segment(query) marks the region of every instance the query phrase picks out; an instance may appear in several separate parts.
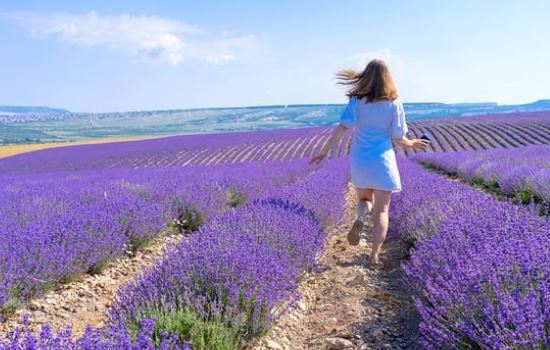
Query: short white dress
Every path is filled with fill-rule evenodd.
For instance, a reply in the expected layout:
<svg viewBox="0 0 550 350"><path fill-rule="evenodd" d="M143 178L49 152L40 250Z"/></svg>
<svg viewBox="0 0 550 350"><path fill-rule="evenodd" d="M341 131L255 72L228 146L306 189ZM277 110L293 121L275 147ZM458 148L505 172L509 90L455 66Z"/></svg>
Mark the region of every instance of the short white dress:
<svg viewBox="0 0 550 350"><path fill-rule="evenodd" d="M408 130L402 103L397 99L368 103L363 99L352 97L341 116L340 123L349 128L355 128L350 149L352 183L357 187L397 192L401 191L401 182L396 160L396 156L391 139L404 137Z"/></svg>

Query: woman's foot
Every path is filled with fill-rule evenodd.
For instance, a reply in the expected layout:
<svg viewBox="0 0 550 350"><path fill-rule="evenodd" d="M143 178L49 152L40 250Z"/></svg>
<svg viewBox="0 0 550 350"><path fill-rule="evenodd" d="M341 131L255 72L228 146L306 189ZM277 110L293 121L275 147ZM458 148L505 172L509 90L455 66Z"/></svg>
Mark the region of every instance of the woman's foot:
<svg viewBox="0 0 550 350"><path fill-rule="evenodd" d="M372 270L378 270L383 268L384 264L381 262L377 262L379 263L374 264L376 263L370 263L368 264L368 268Z"/></svg>
<svg viewBox="0 0 550 350"><path fill-rule="evenodd" d="M371 256L369 260L369 267L373 269L378 269L382 267L383 267L383 263L380 260L378 254L374 255L371 255Z"/></svg>
<svg viewBox="0 0 550 350"><path fill-rule="evenodd" d="M355 220L355 221L347 236L349 244L352 245L358 245L360 240L362 230L364 225L362 221L360 220Z"/></svg>

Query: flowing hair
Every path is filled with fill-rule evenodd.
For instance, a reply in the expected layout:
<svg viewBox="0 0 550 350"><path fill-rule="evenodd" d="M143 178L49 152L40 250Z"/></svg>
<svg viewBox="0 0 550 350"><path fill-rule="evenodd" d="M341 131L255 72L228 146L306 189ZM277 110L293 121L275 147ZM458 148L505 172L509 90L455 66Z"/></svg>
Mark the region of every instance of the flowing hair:
<svg viewBox="0 0 550 350"><path fill-rule="evenodd" d="M338 84L351 86L346 95L349 97L366 98L367 102L375 102L385 100L393 100L397 99L398 95L397 89L387 65L381 59L375 59L370 61L361 73L351 69L345 69L340 71L335 74Z"/></svg>

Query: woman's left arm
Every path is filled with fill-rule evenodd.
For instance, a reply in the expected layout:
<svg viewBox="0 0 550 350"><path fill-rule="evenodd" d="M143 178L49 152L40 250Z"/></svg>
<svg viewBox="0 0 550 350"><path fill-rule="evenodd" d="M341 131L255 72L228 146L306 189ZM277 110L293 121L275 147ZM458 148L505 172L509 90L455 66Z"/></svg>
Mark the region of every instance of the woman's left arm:
<svg viewBox="0 0 550 350"><path fill-rule="evenodd" d="M316 155L311 158L310 163L318 163L322 161L328 155L329 151L333 148L336 143L338 143L345 134L348 129L348 127L340 123L335 129L329 139L320 152Z"/></svg>

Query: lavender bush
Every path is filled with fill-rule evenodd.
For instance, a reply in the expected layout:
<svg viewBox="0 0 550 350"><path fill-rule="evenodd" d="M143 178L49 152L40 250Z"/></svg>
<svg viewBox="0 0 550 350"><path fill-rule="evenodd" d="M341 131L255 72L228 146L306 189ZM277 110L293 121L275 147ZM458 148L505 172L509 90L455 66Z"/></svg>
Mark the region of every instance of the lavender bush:
<svg viewBox="0 0 550 350"><path fill-rule="evenodd" d="M414 155L414 159L428 165L432 166L476 184L480 184L491 190L516 199L524 203L528 203L533 200L546 206L550 205L550 149L550 145L535 145L511 149L499 149L483 151L469 151L453 153L426 153Z"/></svg>
<svg viewBox="0 0 550 350"><path fill-rule="evenodd" d="M144 319L140 324L136 334L131 334L126 328L94 329L89 326L80 338L75 339L70 328L65 329L54 333L48 325L43 325L41 330L38 335L33 334L27 327L21 327L9 333L6 341L0 340L0 350L81 350L85 349L104 350L122 349L131 350L151 350L155 349L164 350L191 350L189 343L181 343L177 341L177 338L165 333L159 342L154 342L152 337L154 330L155 319Z"/></svg>
<svg viewBox="0 0 550 350"><path fill-rule="evenodd" d="M421 318L420 328L422 347L429 349L544 349L550 346L550 219L538 217L532 208L515 206L510 202L497 200L462 183L451 182L438 175L424 171L421 166L411 161L400 160L404 191L394 197L391 216L392 234L414 235L416 244L410 261L404 264L405 279L412 289L415 302Z"/></svg>
<svg viewBox="0 0 550 350"><path fill-rule="evenodd" d="M300 178L308 170L304 163L289 162L277 165L277 172L273 167L254 164L243 164L146 170L118 170L45 173L0 177L0 287L0 309L9 312L29 298L55 285L69 280L76 274L86 272L94 273L100 270L109 260L122 255L127 251L137 249L154 237L169 224L180 230L194 230L210 218L226 209L255 199L269 188L276 188ZM243 202L231 202L230 193L239 193Z"/></svg>
<svg viewBox="0 0 550 350"><path fill-rule="evenodd" d="M110 310L111 323L116 326L135 327L142 319L154 316L166 319L175 318L183 319L196 314L207 324L216 324L231 333L225 339L224 348L233 349L268 329L273 320L286 310L285 303L296 299L298 283L300 274L313 266L316 256L323 246L324 236L322 222L326 225L332 225L343 216L344 191L348 176L342 159L331 163L317 172L280 190L277 195L257 199L247 205L228 210L205 225L195 234L185 240L158 265L154 267L141 278L120 291ZM198 341L204 341L207 348L214 337L205 337L203 333L193 337L194 324L185 329L155 329L155 338L165 331L179 332L180 340L190 340L193 346L202 346ZM318 196L316 203L311 198L323 192L329 192Z"/></svg>

